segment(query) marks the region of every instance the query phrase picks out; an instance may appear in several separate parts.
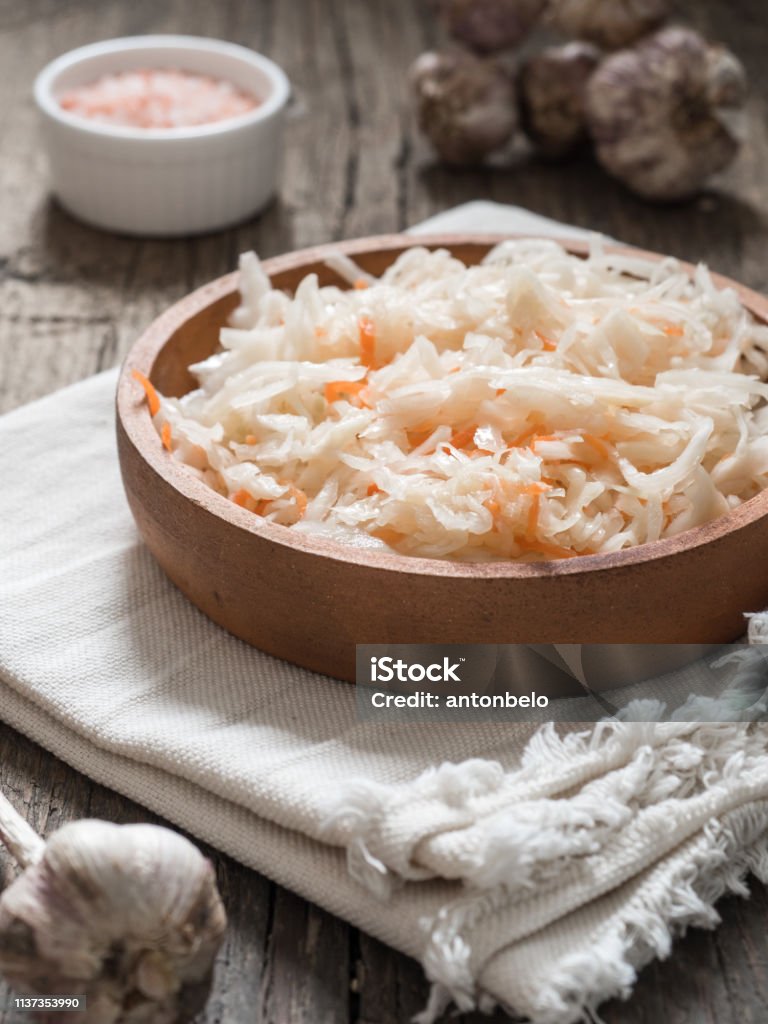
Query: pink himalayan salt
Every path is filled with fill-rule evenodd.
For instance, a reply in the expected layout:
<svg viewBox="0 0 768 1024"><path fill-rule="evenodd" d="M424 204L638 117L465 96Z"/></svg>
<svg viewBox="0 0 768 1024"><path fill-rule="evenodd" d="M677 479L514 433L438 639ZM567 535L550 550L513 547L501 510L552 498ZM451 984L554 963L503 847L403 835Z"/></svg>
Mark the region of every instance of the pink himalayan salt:
<svg viewBox="0 0 768 1024"><path fill-rule="evenodd" d="M257 107L259 103L255 96L241 90L230 82L199 74L177 70L140 69L103 76L91 84L71 89L60 96L59 103L64 110L81 117L112 125L153 129L165 129L207 124L241 115Z"/></svg>

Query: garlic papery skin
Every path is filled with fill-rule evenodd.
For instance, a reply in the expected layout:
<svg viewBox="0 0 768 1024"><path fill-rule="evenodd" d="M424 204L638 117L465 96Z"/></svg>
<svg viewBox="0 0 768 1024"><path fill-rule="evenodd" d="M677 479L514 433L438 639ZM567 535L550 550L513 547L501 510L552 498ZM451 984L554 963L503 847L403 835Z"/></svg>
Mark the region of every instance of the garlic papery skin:
<svg viewBox="0 0 768 1024"><path fill-rule="evenodd" d="M587 84L585 106L588 126L601 165L636 193L657 200L684 199L697 191L708 177L727 166L735 157L741 142L741 118L746 97L745 71L736 57L724 48L710 44L693 30L672 26L649 37L632 49L620 51L604 59Z"/></svg>
<svg viewBox="0 0 768 1024"><path fill-rule="evenodd" d="M42 857L45 847L45 842L19 813L4 795L0 792L0 841L8 850L20 866L25 867L38 861Z"/></svg>
<svg viewBox="0 0 768 1024"><path fill-rule="evenodd" d="M568 37L587 40L609 50L624 47L659 26L668 15L672 6L670 0L553 0L550 10L551 19L554 25Z"/></svg>
<svg viewBox="0 0 768 1024"><path fill-rule="evenodd" d="M544 11L547 0L439 0L437 7L450 34L461 43L480 53L496 53L515 47L529 33Z"/></svg>
<svg viewBox="0 0 768 1024"><path fill-rule="evenodd" d="M172 831L152 825L116 825L90 819L66 825L52 835L41 854L0 896L0 971L15 990L30 994L85 994L88 1011L69 1017L93 1024L170 1024L191 1020L204 1005L211 985L213 961L223 938L227 919L216 887L212 866L190 841Z"/></svg>
<svg viewBox="0 0 768 1024"><path fill-rule="evenodd" d="M544 155L555 157L565 154L587 138L584 105L584 99L587 82L597 66L601 56L600 49L589 43L576 41L561 46L549 47L528 58L521 68L518 84L522 128Z"/></svg>
<svg viewBox="0 0 768 1024"><path fill-rule="evenodd" d="M457 165L469 165L481 162L485 156L504 146L510 139L517 125L517 115L514 83L508 74L491 61L481 59L464 51L451 51L443 53L431 52L423 54L413 63L410 74L419 127L444 161Z"/></svg>

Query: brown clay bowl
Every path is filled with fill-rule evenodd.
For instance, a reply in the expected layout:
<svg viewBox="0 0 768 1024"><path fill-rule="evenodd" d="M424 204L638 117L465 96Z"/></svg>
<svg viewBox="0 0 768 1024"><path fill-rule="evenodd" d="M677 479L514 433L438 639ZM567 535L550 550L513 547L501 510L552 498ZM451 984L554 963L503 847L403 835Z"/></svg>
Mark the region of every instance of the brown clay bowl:
<svg viewBox="0 0 768 1024"><path fill-rule="evenodd" d="M206 615L233 634L271 654L328 675L353 681L357 643L724 643L744 633L744 613L768 606L768 490L718 519L677 536L616 553L549 562L464 564L365 551L268 523L210 490L165 453L131 371L138 368L165 395L181 396L195 384L186 367L210 354L217 347L218 331L238 301L236 272L193 292L157 319L134 345L122 369L117 391L117 428L120 464L128 500L142 537L169 579ZM394 236L372 238L301 251L269 260L264 265L276 286L292 291L306 273L317 272L322 284L340 281L322 262L327 251L343 249L371 273L380 274L402 250L413 245L444 246L469 265L478 262L499 236ZM745 306L761 319L768 319L768 299L721 277L718 282L736 288ZM586 246L574 241L567 248L583 256Z"/></svg>

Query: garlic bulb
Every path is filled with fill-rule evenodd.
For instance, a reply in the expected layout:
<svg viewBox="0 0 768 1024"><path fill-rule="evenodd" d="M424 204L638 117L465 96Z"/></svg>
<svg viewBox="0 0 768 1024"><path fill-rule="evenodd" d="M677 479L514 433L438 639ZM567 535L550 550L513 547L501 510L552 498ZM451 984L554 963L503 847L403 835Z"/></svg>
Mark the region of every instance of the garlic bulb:
<svg viewBox="0 0 768 1024"><path fill-rule="evenodd" d="M722 47L708 44L697 32L686 28L674 27L663 30L638 44L634 49L617 52L604 60L590 79L586 93L586 111L589 130L596 145L597 156L604 168L643 197L666 200L683 198L695 192L709 176L725 167L736 156L742 136L742 116L746 90L745 70L734 55Z"/></svg>
<svg viewBox="0 0 768 1024"><path fill-rule="evenodd" d="M568 36L591 41L606 49L615 49L627 45L658 26L668 16L671 6L670 0L553 0L551 18L555 26Z"/></svg>
<svg viewBox="0 0 768 1024"><path fill-rule="evenodd" d="M459 165L478 163L488 154L502 147L510 139L517 123L514 84L508 75L496 65L465 52L456 51L443 53L431 52L422 54L412 66L410 78L416 101L418 124L437 152L446 162Z"/></svg>
<svg viewBox="0 0 768 1024"><path fill-rule="evenodd" d="M590 43L571 42L562 46L550 47L530 57L522 66L518 83L522 126L528 135L547 156L560 156L587 137L584 108L584 96L587 82L599 62L601 52Z"/></svg>
<svg viewBox="0 0 768 1024"><path fill-rule="evenodd" d="M87 1002L86 1015L71 1014L73 1021L83 1019L92 1024L168 1024L191 1020L205 1004L211 982L213 961L224 934L226 918L215 884L212 866L190 842L170 830L151 825L120 826L90 819L65 825L44 844L28 826L27 839L21 845L8 837L8 803L2 799L0 828L9 847L28 866L0 896L0 971L16 991L35 994L85 994Z"/></svg>
<svg viewBox="0 0 768 1024"><path fill-rule="evenodd" d="M438 6L442 17L451 35L463 44L481 53L494 53L514 47L528 34L544 10L547 0L439 0Z"/></svg>

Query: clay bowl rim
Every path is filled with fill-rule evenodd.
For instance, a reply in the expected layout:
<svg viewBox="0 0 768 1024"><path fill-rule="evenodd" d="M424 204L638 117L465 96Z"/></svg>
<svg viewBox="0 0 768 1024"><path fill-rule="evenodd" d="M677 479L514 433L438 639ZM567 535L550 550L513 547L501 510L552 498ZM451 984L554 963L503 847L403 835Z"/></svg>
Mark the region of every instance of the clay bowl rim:
<svg viewBox="0 0 768 1024"><path fill-rule="evenodd" d="M193 291L156 318L132 346L121 368L117 387L116 414L129 441L161 480L201 510L258 539L316 557L397 573L463 578L539 578L566 575L599 573L672 557L732 535L768 515L768 488L714 520L670 537L610 553L581 555L573 558L546 561L518 562L511 560L471 563L404 555L394 552L371 550L296 531L290 527L266 522L212 490L170 457L152 423L142 391L131 375L137 369L151 380L155 363L166 343L185 323L210 305L236 294L239 274L236 270ZM529 234L456 233L413 235L400 234L373 236L298 250L262 261L270 277L321 261L330 253L340 251L353 257L376 252L394 253L410 247L446 248L467 245L489 248L509 238L540 238ZM768 298L714 271L711 276L717 286L734 288L744 306L759 320L768 324ZM623 245L606 245L606 251L659 260L669 258L662 254ZM585 256L590 243L558 236L557 241L575 255ZM678 259L679 265L692 275L694 266Z"/></svg>

